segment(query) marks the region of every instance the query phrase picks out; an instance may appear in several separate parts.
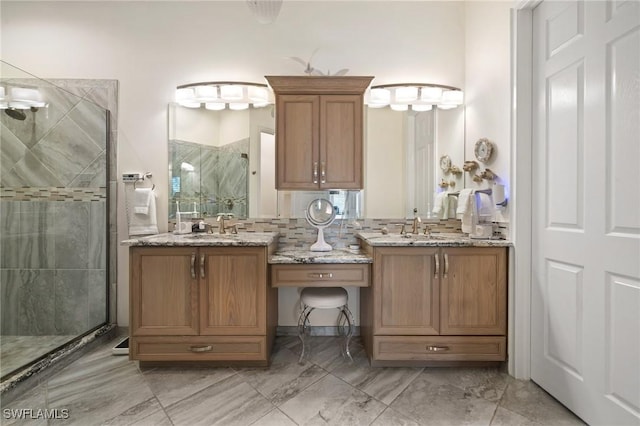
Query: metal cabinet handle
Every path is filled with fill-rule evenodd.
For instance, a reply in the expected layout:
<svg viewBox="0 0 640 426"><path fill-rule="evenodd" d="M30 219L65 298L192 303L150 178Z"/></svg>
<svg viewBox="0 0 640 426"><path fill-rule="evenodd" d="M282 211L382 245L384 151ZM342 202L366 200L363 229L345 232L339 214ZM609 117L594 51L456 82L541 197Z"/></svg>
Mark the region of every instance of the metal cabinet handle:
<svg viewBox="0 0 640 426"><path fill-rule="evenodd" d="M450 348L447 346L432 346L428 345L427 347L426 345L426 350L430 352L439 352L448 351Z"/></svg>
<svg viewBox="0 0 640 426"><path fill-rule="evenodd" d="M313 165L313 183L316 184L318 183L318 162L314 162Z"/></svg>
<svg viewBox="0 0 640 426"><path fill-rule="evenodd" d="M334 274L330 273L310 273L307 275L311 278L332 278Z"/></svg>
<svg viewBox="0 0 640 426"><path fill-rule="evenodd" d="M444 269L444 278L447 278L449 269L448 253L444 253L444 260L445 264Z"/></svg>
<svg viewBox="0 0 640 426"><path fill-rule="evenodd" d="M439 258L438 254L436 254L434 255L435 261L435 267L434 280L437 280L439 276L439 266L440 268L439 262Z"/></svg>
<svg viewBox="0 0 640 426"><path fill-rule="evenodd" d="M205 352L209 352L213 349L211 345L207 345L205 346L191 346L190 349L191 352L200 353Z"/></svg>
<svg viewBox="0 0 640 426"><path fill-rule="evenodd" d="M191 278L194 279L196 278L195 267L196 254L192 252L191 257L190 264L190 268Z"/></svg>
<svg viewBox="0 0 640 426"><path fill-rule="evenodd" d="M326 164L323 160L323 162L321 162L321 183L326 183Z"/></svg>
<svg viewBox="0 0 640 426"><path fill-rule="evenodd" d="M205 278L205 261L206 259L204 254L201 254L200 261L200 276L201 278Z"/></svg>

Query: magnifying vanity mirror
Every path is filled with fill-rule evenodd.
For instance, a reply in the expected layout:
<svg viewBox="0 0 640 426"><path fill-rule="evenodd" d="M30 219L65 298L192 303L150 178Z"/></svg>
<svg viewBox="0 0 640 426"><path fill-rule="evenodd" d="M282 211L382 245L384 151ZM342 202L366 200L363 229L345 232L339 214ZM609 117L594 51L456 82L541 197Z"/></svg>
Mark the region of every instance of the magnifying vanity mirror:
<svg viewBox="0 0 640 426"><path fill-rule="evenodd" d="M306 210L306 218L307 222L318 230L317 241L311 245L310 250L322 252L331 251L333 247L324 241L324 228L328 227L335 220L336 212L332 203L326 199L320 198L312 201L308 206Z"/></svg>

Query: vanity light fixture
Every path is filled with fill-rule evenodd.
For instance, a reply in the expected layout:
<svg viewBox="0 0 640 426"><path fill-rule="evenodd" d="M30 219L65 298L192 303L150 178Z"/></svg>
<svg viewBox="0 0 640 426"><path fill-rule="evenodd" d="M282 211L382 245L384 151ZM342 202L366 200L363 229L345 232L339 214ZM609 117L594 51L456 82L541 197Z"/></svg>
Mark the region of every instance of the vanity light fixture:
<svg viewBox="0 0 640 426"><path fill-rule="evenodd" d="M205 103L205 109L210 110L218 111L219 110L223 110L226 108L226 104L222 102L209 102ZM199 103L197 107L201 106L200 105Z"/></svg>
<svg viewBox="0 0 640 426"><path fill-rule="evenodd" d="M382 88L372 88L369 92L369 107L376 108L386 107L390 103L391 97L391 93L388 89Z"/></svg>
<svg viewBox="0 0 640 426"><path fill-rule="evenodd" d="M394 104L390 104L390 108L395 111L407 111L409 106L408 104L400 104L392 103Z"/></svg>
<svg viewBox="0 0 640 426"><path fill-rule="evenodd" d="M240 82L220 81L222 82L207 82L187 84L178 86L175 93L175 101L182 106L192 108L199 108L203 106L209 110L222 110L226 108L233 110L242 110L247 109L251 105L255 108L260 108L272 103L267 84Z"/></svg>
<svg viewBox="0 0 640 426"><path fill-rule="evenodd" d="M412 102L417 100L418 96L418 87L410 86L402 86L404 87L399 87L395 89L395 98L396 102Z"/></svg>
<svg viewBox="0 0 640 426"><path fill-rule="evenodd" d="M243 99L243 86L228 84L220 86L220 99L227 101L239 101Z"/></svg>
<svg viewBox="0 0 640 426"><path fill-rule="evenodd" d="M244 110L249 108L249 103L245 103L233 102L234 103L229 103L229 109L232 110Z"/></svg>
<svg viewBox="0 0 640 426"><path fill-rule="evenodd" d="M451 109L463 104L464 95L463 91L456 87L426 83L399 83L397 84L391 84L372 86L369 91L366 102L369 107L374 108L379 108L389 106L392 110L399 111L407 111L410 106L413 111L429 111L435 106L441 109Z"/></svg>
<svg viewBox="0 0 640 426"><path fill-rule="evenodd" d="M13 87L8 87L8 95L7 92L7 88L0 86L0 109L12 109L16 110L20 109L23 110L35 108L46 107L47 103L45 102L41 93L37 88Z"/></svg>

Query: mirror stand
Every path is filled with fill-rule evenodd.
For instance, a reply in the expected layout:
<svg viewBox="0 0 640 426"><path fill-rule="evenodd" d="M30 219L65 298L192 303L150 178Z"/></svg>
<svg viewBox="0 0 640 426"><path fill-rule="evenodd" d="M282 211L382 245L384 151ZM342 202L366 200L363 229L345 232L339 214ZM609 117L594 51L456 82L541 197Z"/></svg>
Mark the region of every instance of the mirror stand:
<svg viewBox="0 0 640 426"><path fill-rule="evenodd" d="M310 246L310 251L319 251L321 252L332 251L332 246L325 242L323 230L334 221L336 214L333 204L329 200L320 198L312 201L308 206L306 210L306 218L309 224L318 229L317 241Z"/></svg>

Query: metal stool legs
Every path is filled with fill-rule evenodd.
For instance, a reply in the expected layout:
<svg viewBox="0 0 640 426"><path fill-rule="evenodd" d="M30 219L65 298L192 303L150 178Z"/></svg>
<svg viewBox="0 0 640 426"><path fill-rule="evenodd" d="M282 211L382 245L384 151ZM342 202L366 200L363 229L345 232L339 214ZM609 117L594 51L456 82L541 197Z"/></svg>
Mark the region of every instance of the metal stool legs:
<svg viewBox="0 0 640 426"><path fill-rule="evenodd" d="M301 354L300 353L299 363L302 363L304 358L306 347L305 337L307 333L308 329L307 324L308 326L308 318L310 314L314 308L305 305L304 308L299 317L298 324L298 336L301 341L302 345Z"/></svg>
<svg viewBox="0 0 640 426"><path fill-rule="evenodd" d="M353 361L349 348L349 344L354 331L355 323L354 319L347 305L343 305L342 307L338 308L342 314L341 317L345 319L347 323L348 328L345 337L344 347L342 350L342 354L348 358L352 363ZM340 329L340 325L342 322L340 319L338 328Z"/></svg>
<svg viewBox="0 0 640 426"><path fill-rule="evenodd" d="M341 354L347 357L352 363L353 361L349 348L349 344L354 332L355 321L347 305L344 305L337 308L340 312L340 315L338 325L338 330L340 333L340 329L345 327L344 322L346 322L346 328L343 345L341 345ZM306 337L309 332L309 315L315 308L305 305L299 317L298 324L298 336L302 343L302 347L299 359L299 363L302 363L307 352L308 347L307 346Z"/></svg>

